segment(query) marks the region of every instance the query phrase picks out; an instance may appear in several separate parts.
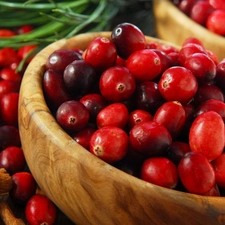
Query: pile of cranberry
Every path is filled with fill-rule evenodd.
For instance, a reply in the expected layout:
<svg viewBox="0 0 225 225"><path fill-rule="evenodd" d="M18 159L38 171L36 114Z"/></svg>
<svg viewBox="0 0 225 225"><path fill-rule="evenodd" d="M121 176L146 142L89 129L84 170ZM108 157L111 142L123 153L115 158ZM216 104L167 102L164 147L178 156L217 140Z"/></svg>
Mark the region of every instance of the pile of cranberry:
<svg viewBox="0 0 225 225"><path fill-rule="evenodd" d="M209 30L219 35L224 36L225 36L225 4L224 0L172 0L173 3L184 13L197 23L205 27Z"/></svg>
<svg viewBox="0 0 225 225"><path fill-rule="evenodd" d="M45 196L40 194L36 194L37 185L35 180L27 167L26 162L21 145L20 137L18 127L18 110L19 90L24 71L31 59L26 60L23 64L23 68L21 71L17 71L19 64L26 58L30 51L36 49L37 45L27 45L17 49L6 47L0 49L0 168L4 168L11 177L12 179L12 187L9 193L9 197L15 205L25 207L25 214L27 222L31 225L37 224L37 221L44 222L49 225L54 223L56 216L56 206ZM30 25L25 25L14 30L6 29L0 29L0 38L8 38L17 35L29 32L33 29Z"/></svg>
<svg viewBox="0 0 225 225"><path fill-rule="evenodd" d="M219 62L217 56L212 52L205 49L201 41L193 37L187 39L179 49L171 45L154 40L147 42L143 32L133 24L127 23L121 23L114 28L110 37L98 37L91 41L86 49L55 50L46 61L46 70L43 77L43 89L46 101L52 113L61 127L76 141L88 151L108 163L132 175L151 183L164 187L201 195L221 196L225 187L225 155L224 151L225 137L224 127L225 113L224 93L225 89L225 60Z"/></svg>

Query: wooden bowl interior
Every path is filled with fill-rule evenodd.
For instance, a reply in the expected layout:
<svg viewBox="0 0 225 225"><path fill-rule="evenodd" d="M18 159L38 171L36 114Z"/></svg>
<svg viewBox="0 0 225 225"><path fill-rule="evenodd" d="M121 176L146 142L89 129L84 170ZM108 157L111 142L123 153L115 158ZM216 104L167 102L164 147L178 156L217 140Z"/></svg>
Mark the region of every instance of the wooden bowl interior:
<svg viewBox="0 0 225 225"><path fill-rule="evenodd" d="M110 32L95 33L81 34L67 40L60 40L50 45L37 54L28 67L25 73L21 86L19 102L19 127L21 138L22 146L28 165L38 184L44 192L73 222L79 225L85 225L90 224L97 225L101 224L114 225L119 225L126 224L133 225L142 224L148 225L152 224L156 225L181 224L185 225L196 224L225 224L225 200L221 197L207 197L189 194L164 188L148 183L123 172L97 158L78 144L58 125L47 106L43 95L42 86L42 80L45 69L45 63L48 57L54 50L61 49L79 48L85 49L90 41L98 36L110 37ZM166 44L168 43L149 37L145 37L149 41L155 41Z"/></svg>
<svg viewBox="0 0 225 225"><path fill-rule="evenodd" d="M156 31L158 38L162 39L181 46L185 40L189 37L195 37L201 40L207 50L211 50L213 52L218 56L219 60L225 59L225 38L210 31L192 20L177 8L173 3L168 0L153 0L153 7L155 22Z"/></svg>

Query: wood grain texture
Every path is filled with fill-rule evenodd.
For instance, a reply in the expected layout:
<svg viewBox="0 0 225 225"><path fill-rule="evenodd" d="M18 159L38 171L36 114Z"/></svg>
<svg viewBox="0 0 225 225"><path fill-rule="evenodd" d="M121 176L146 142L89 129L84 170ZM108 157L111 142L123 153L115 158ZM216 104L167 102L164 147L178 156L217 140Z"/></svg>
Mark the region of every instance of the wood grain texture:
<svg viewBox="0 0 225 225"><path fill-rule="evenodd" d="M182 45L186 38L193 36L201 40L207 50L211 50L213 52L218 56L219 60L225 59L225 38L210 31L193 21L183 13L175 6L168 0L153 0L153 9L155 20L155 25L157 37L170 42L174 43L178 45Z"/></svg>
<svg viewBox="0 0 225 225"><path fill-rule="evenodd" d="M45 103L42 90L42 79L45 68L45 63L50 53L57 49L78 48L85 49L90 41L94 38L101 35L109 37L110 33L91 33L78 35L68 40L61 40L52 44L40 52L32 61L29 65L25 73L21 86L19 102L19 127L22 145L28 165L36 180L40 187L49 198L73 221L78 225L125 225L123 224L135 225L139 224L144 225L169 225L180 224L185 225L196 224L201 225L225 224L225 199L221 197L204 197L180 192L153 185L125 173L102 161L83 148L64 132L56 122ZM148 41L156 39L146 37Z"/></svg>

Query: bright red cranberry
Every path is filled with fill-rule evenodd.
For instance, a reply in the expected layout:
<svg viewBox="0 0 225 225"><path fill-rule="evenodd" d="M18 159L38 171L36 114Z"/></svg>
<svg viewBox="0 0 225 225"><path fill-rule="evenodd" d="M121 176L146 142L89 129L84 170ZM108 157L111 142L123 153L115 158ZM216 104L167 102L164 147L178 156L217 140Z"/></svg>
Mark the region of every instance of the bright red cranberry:
<svg viewBox="0 0 225 225"><path fill-rule="evenodd" d="M50 69L45 72L43 78L43 90L45 97L47 103L50 108L50 109L54 109L58 108L61 104L72 99L71 95L69 93L64 83L62 74L59 73L54 71L55 70Z"/></svg>
<svg viewBox="0 0 225 225"><path fill-rule="evenodd" d="M208 0L211 5L216 9L224 9L225 11L225 7L224 0Z"/></svg>
<svg viewBox="0 0 225 225"><path fill-rule="evenodd" d="M206 50L207 55L210 57L215 64L217 66L219 63L220 62L218 57L215 52L214 52L210 50Z"/></svg>
<svg viewBox="0 0 225 225"><path fill-rule="evenodd" d="M85 128L78 132L73 135L72 138L79 144L83 147L88 150L90 149L90 141L91 137L96 130L95 128L91 127L85 127Z"/></svg>
<svg viewBox="0 0 225 225"><path fill-rule="evenodd" d="M104 71L100 78L99 85L100 91L103 97L109 101L114 102L120 102L129 99L133 94L135 90L136 86L135 78L134 77L127 68L119 66L115 66L108 69Z"/></svg>
<svg viewBox="0 0 225 225"><path fill-rule="evenodd" d="M218 63L216 69L216 74L215 81L217 86L222 89L222 90L225 94L225 59L224 59Z"/></svg>
<svg viewBox="0 0 225 225"><path fill-rule="evenodd" d="M118 55L122 58L126 59L134 52L140 50L145 49L146 44L146 40L144 35L142 31L136 26L134 24L128 23L124 23L118 24L112 31L111 38L114 43L115 43L117 50Z"/></svg>
<svg viewBox="0 0 225 225"><path fill-rule="evenodd" d="M136 108L148 111L149 112L153 115L158 108L160 106L163 104L164 100L158 89L158 84L152 81L146 81L137 85L137 87L134 95L134 99Z"/></svg>
<svg viewBox="0 0 225 225"><path fill-rule="evenodd" d="M117 52L115 44L109 39L105 37L98 37L89 43L84 55L84 60L88 63L93 66L93 67L97 73L101 73L105 70L110 67L115 66L115 65L117 58Z"/></svg>
<svg viewBox="0 0 225 225"><path fill-rule="evenodd" d="M11 146L15 146L20 147L21 145L20 137L19 134L19 130L15 126L7 125L3 125L5 126L0 126L0 150L2 150L6 148Z"/></svg>
<svg viewBox="0 0 225 225"><path fill-rule="evenodd" d="M186 38L183 43L182 46L183 47L188 44L196 44L202 46L203 49L204 47L204 46L201 40L200 41L197 37L191 36L187 38Z"/></svg>
<svg viewBox="0 0 225 225"><path fill-rule="evenodd" d="M23 170L26 164L25 158L23 152L23 151L20 147L14 146L9 146L0 152L0 168L5 168L8 173L13 174L22 170Z"/></svg>
<svg viewBox="0 0 225 225"><path fill-rule="evenodd" d="M32 174L24 171L25 172L18 172L12 175L12 178L13 184L9 194L13 201L19 204L24 204L35 194L37 185L35 180Z"/></svg>
<svg viewBox="0 0 225 225"><path fill-rule="evenodd" d="M5 37L3 38L15 36L17 34L15 32L9 29L0 29L0 38Z"/></svg>
<svg viewBox="0 0 225 225"><path fill-rule="evenodd" d="M10 68L11 67L5 67L7 68L3 68L0 72L0 77L2 80L6 80L16 82L21 82L22 78L21 74L16 72L16 71Z"/></svg>
<svg viewBox="0 0 225 225"><path fill-rule="evenodd" d="M107 106L108 102L106 100L102 95L96 93L92 93L84 96L79 100L88 110L90 115L90 120L95 122L97 116L100 111Z"/></svg>
<svg viewBox="0 0 225 225"><path fill-rule="evenodd" d="M61 104L57 110L56 115L56 119L59 124L66 130L72 132L80 131L82 129L86 126L89 120L89 112L88 110L81 102L73 100L69 100L71 101L67 101Z"/></svg>
<svg viewBox="0 0 225 225"><path fill-rule="evenodd" d="M109 163L114 163L119 161L124 158L127 152L128 148L128 136L125 131L118 127L112 126L106 126L97 130L92 136L90 142L90 152L98 157L103 160Z"/></svg>
<svg viewBox="0 0 225 225"><path fill-rule="evenodd" d="M158 84L158 87L160 92L164 99L168 101L177 101L181 103L181 104L185 104L189 102L193 98L197 91L198 87L198 83L195 77L191 71L183 67L177 66L175 67L171 67L165 71L162 75Z"/></svg>
<svg viewBox="0 0 225 225"><path fill-rule="evenodd" d="M180 161L186 153L191 151L189 144L185 142L179 141L173 141L165 155L168 159L169 159L176 165L178 165Z"/></svg>
<svg viewBox="0 0 225 225"><path fill-rule="evenodd" d="M148 112L144 110L138 109L135 110L130 113L128 123L129 129L132 129L136 124L146 121L151 121L153 117L153 115Z"/></svg>
<svg viewBox="0 0 225 225"><path fill-rule="evenodd" d="M204 102L208 100L213 99L218 100L224 102L224 94L222 90L218 87L217 86L212 84L212 85L203 84L198 86L198 89L195 96L194 95L194 99L193 103L195 106L199 106L200 105Z"/></svg>
<svg viewBox="0 0 225 225"><path fill-rule="evenodd" d="M11 92L6 94L5 94L1 97L0 102L0 106L1 106L0 110L1 114L1 118L4 124L7 125L11 125L17 127L18 125L18 109L19 93L17 92Z"/></svg>
<svg viewBox="0 0 225 225"><path fill-rule="evenodd" d="M91 89L93 86L97 77L94 69L90 64L83 60L75 60L67 66L64 71L63 78L65 86L72 96L82 96L86 94L91 91Z"/></svg>
<svg viewBox="0 0 225 225"><path fill-rule="evenodd" d="M183 45L179 52L178 61L181 66L184 66L186 59L195 53L202 53L207 54L206 51L202 45L194 43L188 43L184 45Z"/></svg>
<svg viewBox="0 0 225 225"><path fill-rule="evenodd" d="M190 12L190 18L197 23L201 25L205 26L208 16L215 10L213 6L207 1L196 1L196 2L193 6Z"/></svg>
<svg viewBox="0 0 225 225"><path fill-rule="evenodd" d="M195 113L195 117L196 117L201 114L208 111L214 111L218 113L222 118L224 121L225 123L225 103L222 101L215 99L211 99L207 100L200 105L199 106L196 110Z"/></svg>
<svg viewBox="0 0 225 225"><path fill-rule="evenodd" d="M118 127L123 128L127 125L129 117L129 112L126 106L122 103L113 103L111 104L110 104L101 110L98 114L96 119L96 123L99 129L100 128L106 126L114 126Z"/></svg>
<svg viewBox="0 0 225 225"><path fill-rule="evenodd" d="M178 166L178 172L182 183L185 187L190 193L199 194L203 195L204 194L212 189L215 184L215 173L213 167L205 156L199 153L195 152L190 152L185 154L183 158L181 160Z"/></svg>
<svg viewBox="0 0 225 225"><path fill-rule="evenodd" d="M16 31L16 32L18 35L23 34L29 33L29 32L33 31L33 26L29 25L23 25L19 27Z"/></svg>
<svg viewBox="0 0 225 225"><path fill-rule="evenodd" d="M186 116L185 111L183 107L179 102L173 101L167 101L169 102L165 102L162 106L160 106L156 112L153 117L153 121L157 122L157 123L161 124L166 127L173 139L176 139L182 129L183 128L186 121Z"/></svg>
<svg viewBox="0 0 225 225"><path fill-rule="evenodd" d="M20 60L15 49L7 47L0 49L0 67L8 67L13 63L19 61L20 61Z"/></svg>
<svg viewBox="0 0 225 225"><path fill-rule="evenodd" d="M193 54L187 58L184 64L185 67L191 71L195 76L199 83L201 83L213 81L216 75L216 66L212 59L207 55L203 53L195 53Z"/></svg>
<svg viewBox="0 0 225 225"><path fill-rule="evenodd" d="M46 69L51 69L59 73L63 73L66 66L75 60L78 60L83 58L77 53L71 50L67 50L61 49L53 52L49 57L46 63Z"/></svg>
<svg viewBox="0 0 225 225"><path fill-rule="evenodd" d="M164 157L152 157L150 158L145 160L141 168L141 179L142 179L153 184L172 189L175 188L178 182L178 171L176 166L173 162L168 159Z"/></svg>
<svg viewBox="0 0 225 225"><path fill-rule="evenodd" d="M203 195L207 196L217 196L217 197L221 196L220 191L217 184L216 184L212 187L214 188L212 188L207 192Z"/></svg>
<svg viewBox="0 0 225 225"><path fill-rule="evenodd" d="M36 45L27 45L20 47L17 52L17 53L21 60L25 59L28 56L27 61L28 63L32 60L33 56L28 57L29 54L31 54L31 52L32 52L36 49L37 49L38 46Z"/></svg>
<svg viewBox="0 0 225 225"><path fill-rule="evenodd" d="M56 207L52 201L44 195L36 194L29 199L26 205L25 212L26 219L30 225L37 225L41 224L52 225L55 223L56 219L57 211Z"/></svg>
<svg viewBox="0 0 225 225"><path fill-rule="evenodd" d="M161 60L157 53L156 53L150 49L144 49L142 50L136 51L130 55L126 61L126 66L134 77L135 77L136 81L140 82L145 81L150 81L157 77L160 73L162 69L162 65Z"/></svg>
<svg viewBox="0 0 225 225"><path fill-rule="evenodd" d="M224 147L224 122L222 118L219 114L214 111L209 111L201 114L194 120L190 129L189 138L189 142L191 150L191 151L200 153L205 156L208 160L213 160L221 155L223 151Z"/></svg>
<svg viewBox="0 0 225 225"><path fill-rule="evenodd" d="M225 18L225 9L217 9L209 15L208 20L207 18L206 26L208 29L209 30L219 35L224 36L225 34L225 22L224 24Z"/></svg>
<svg viewBox="0 0 225 225"><path fill-rule="evenodd" d="M217 185L222 188L225 188L225 153L222 153L221 155L211 162L211 163L213 167L215 172L216 182Z"/></svg>
<svg viewBox="0 0 225 225"><path fill-rule="evenodd" d="M131 147L136 151L146 156L156 156L161 155L166 152L167 148L168 149L172 142L172 140L171 136L169 132L164 126L153 121L145 121L135 125L130 131L130 135L129 136Z"/></svg>

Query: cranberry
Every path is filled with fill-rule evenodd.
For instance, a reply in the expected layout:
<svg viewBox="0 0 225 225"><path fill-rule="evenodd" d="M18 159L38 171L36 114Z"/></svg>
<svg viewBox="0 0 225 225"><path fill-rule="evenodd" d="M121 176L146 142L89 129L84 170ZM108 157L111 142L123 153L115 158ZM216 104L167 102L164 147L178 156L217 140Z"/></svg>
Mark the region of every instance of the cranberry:
<svg viewBox="0 0 225 225"><path fill-rule="evenodd" d="M21 60L26 59L28 63L31 62L31 61L33 57L27 57L32 53L30 52L34 52L35 48L36 50L38 46L36 45L27 45L23 46L19 48L17 53Z"/></svg>
<svg viewBox="0 0 225 225"><path fill-rule="evenodd" d="M118 127L112 126L106 126L97 130L92 136L90 142L90 152L98 157L103 160L109 163L114 163L119 161L124 158L127 152L128 148L128 136L125 131Z"/></svg>
<svg viewBox="0 0 225 225"><path fill-rule="evenodd" d="M160 106L154 115L153 120L154 121L165 126L170 133L173 139L177 139L176 138L184 126L184 125L186 121L186 116L185 111L183 107L179 102L173 101L167 101L169 102L165 102L162 106Z"/></svg>
<svg viewBox="0 0 225 225"><path fill-rule="evenodd" d="M190 13L190 18L197 23L201 25L205 26L208 16L214 11L214 7L207 1L196 1L196 2L193 6Z"/></svg>
<svg viewBox="0 0 225 225"><path fill-rule="evenodd" d="M173 189L174 188L175 188L178 182L178 172L177 168L173 162L168 159L164 157L151 157L153 158L146 159L143 164L141 168L141 179L142 179L148 182L164 187Z"/></svg>
<svg viewBox="0 0 225 225"><path fill-rule="evenodd" d="M189 144L185 142L179 141L173 141L168 150L165 154L165 156L169 159L176 165L178 165L180 161L186 153L191 151Z"/></svg>
<svg viewBox="0 0 225 225"><path fill-rule="evenodd" d="M20 26L17 30L16 28L16 32L18 35L22 34L31 33L29 32L33 31L33 26L29 25L24 25Z"/></svg>
<svg viewBox="0 0 225 225"><path fill-rule="evenodd" d="M178 5L178 7L181 11L187 15L190 15L191 10L194 5L196 1L197 0L181 0Z"/></svg>
<svg viewBox="0 0 225 225"><path fill-rule="evenodd" d="M212 99L218 100L224 102L224 94L220 88L215 85L211 85L203 84L204 85L199 85L198 89L195 96L194 95L194 99L193 103L195 106L199 106L200 105L206 101Z"/></svg>
<svg viewBox="0 0 225 225"><path fill-rule="evenodd" d="M15 126L7 125L3 125L5 126L0 126L0 150L4 149L10 146L15 146L20 147L21 145L19 133L19 131Z"/></svg>
<svg viewBox="0 0 225 225"><path fill-rule="evenodd" d="M13 184L9 194L13 201L19 204L24 204L35 194L37 185L36 182L31 173L27 172L18 172L14 174L13 173L12 178Z"/></svg>
<svg viewBox="0 0 225 225"><path fill-rule="evenodd" d="M222 89L223 92L225 92L225 59L224 59L218 63L216 69L216 74L215 81L217 86Z"/></svg>
<svg viewBox="0 0 225 225"><path fill-rule="evenodd" d="M17 54L16 50L12 49L14 48L5 47L5 48L0 49L0 67L8 67L13 63L19 61L20 61L20 60Z"/></svg>
<svg viewBox="0 0 225 225"><path fill-rule="evenodd" d="M210 99L206 101L199 105L200 106L196 109L195 113L195 117L196 117L201 114L208 111L214 111L218 113L222 118L224 121L225 123L225 103L219 100L215 99Z"/></svg>
<svg viewBox="0 0 225 225"><path fill-rule="evenodd" d="M4 94L12 92L19 92L20 86L20 82L16 82L7 80L0 80L0 99Z"/></svg>
<svg viewBox="0 0 225 225"><path fill-rule="evenodd" d="M99 85L102 96L109 101L114 102L120 102L129 99L133 94L135 90L136 86L135 80L134 77L127 68L119 66L114 66L104 71L100 78Z"/></svg>
<svg viewBox="0 0 225 225"><path fill-rule="evenodd" d="M17 127L18 123L18 107L19 93L17 92L9 92L11 93L4 94L0 100L0 104L1 108L0 110L1 114L1 118L4 123L4 124L8 125L12 125L16 127Z"/></svg>
<svg viewBox="0 0 225 225"><path fill-rule="evenodd" d="M208 0L211 5L216 9L224 9L225 11L225 7L224 0Z"/></svg>
<svg viewBox="0 0 225 225"><path fill-rule="evenodd" d="M149 112L152 114L156 113L155 112L158 108L160 106L163 104L164 100L161 95L158 88L158 84L156 82L150 81L146 81L137 85L137 87L134 95L134 99L136 108L148 111Z"/></svg>
<svg viewBox="0 0 225 225"><path fill-rule="evenodd" d="M46 63L46 69L50 69L54 70L54 71L59 73L63 73L66 66L75 60L78 60L83 58L77 53L71 50L67 50L61 49L53 52L49 57Z"/></svg>
<svg viewBox="0 0 225 225"><path fill-rule="evenodd" d="M46 70L43 77L43 90L45 97L46 101L48 105L51 109L55 109L57 108L63 103L72 99L72 98L67 89L64 83L62 74L59 73L54 71L55 70L49 69L51 70Z"/></svg>
<svg viewBox="0 0 225 225"><path fill-rule="evenodd" d="M206 22L206 26L208 29L209 30L219 35L225 36L225 22L224 24L225 16L225 9L217 9L211 13L208 18Z"/></svg>
<svg viewBox="0 0 225 225"><path fill-rule="evenodd" d="M181 160L178 166L178 172L182 183L185 187L190 193L199 194L203 195L204 194L209 191L214 187L215 183L215 173L213 167L205 156L199 153L195 152L187 152Z"/></svg>
<svg viewBox="0 0 225 225"><path fill-rule="evenodd" d="M188 44L195 44L200 45L204 50L204 46L201 40L200 41L197 37L191 36L187 38L186 38L183 43L182 46L183 47L187 45Z"/></svg>
<svg viewBox="0 0 225 225"><path fill-rule="evenodd" d="M147 121L151 121L153 117L150 113L144 110L139 109L135 109L137 110L132 111L129 116L128 125L129 125L129 129L132 129L134 126L135 125L142 122Z"/></svg>
<svg viewBox="0 0 225 225"><path fill-rule="evenodd" d="M145 81L150 81L157 77L160 73L162 68L162 65L161 60L157 53L156 53L150 49L145 49L137 51L136 51L130 55L126 61L126 66L138 82Z"/></svg>
<svg viewBox="0 0 225 225"><path fill-rule="evenodd" d="M23 170L26 164L25 158L23 152L23 151L20 147L14 146L10 146L8 147L7 147L0 152L0 168L5 168L8 173L13 174L22 170Z"/></svg>
<svg viewBox="0 0 225 225"><path fill-rule="evenodd" d="M122 103L112 103L101 110L98 114L96 119L96 123L99 129L100 128L106 126L114 126L118 127L123 128L127 125L129 117L129 112L126 106Z"/></svg>
<svg viewBox="0 0 225 225"><path fill-rule="evenodd" d="M172 140L171 136L169 132L164 126L153 121L145 121L135 125L130 131L130 135L129 136L131 147L136 151L146 156L154 156L161 155L166 152L167 148L168 149L172 142Z"/></svg>
<svg viewBox="0 0 225 225"><path fill-rule="evenodd" d="M111 38L114 43L115 43L117 50L118 55L122 58L127 59L134 51L145 49L146 44L146 40L144 35L142 31L136 26L134 24L128 23L120 23L122 24L118 24L112 31Z"/></svg>
<svg viewBox="0 0 225 225"><path fill-rule="evenodd" d="M16 35L15 32L11 31L13 30L5 29L0 29L0 38L5 37L3 38L15 36Z"/></svg>
<svg viewBox="0 0 225 225"><path fill-rule="evenodd" d="M91 127L85 127L85 128L78 132L73 135L72 138L79 144L83 147L88 150L91 148L89 148L90 146L90 141L91 137L96 130L95 128Z"/></svg>
<svg viewBox="0 0 225 225"><path fill-rule="evenodd" d="M57 110L56 115L56 119L59 124L66 130L72 132L80 131L80 130L86 126L89 120L89 114L88 110L81 102L73 100L69 101L67 101L61 104Z"/></svg>
<svg viewBox="0 0 225 225"><path fill-rule="evenodd" d="M83 60L75 60L67 66L64 71L63 78L65 86L72 96L82 96L88 93L93 85L96 79L96 74L94 69L90 64Z"/></svg>
<svg viewBox="0 0 225 225"><path fill-rule="evenodd" d="M79 100L88 110L90 115L90 120L95 122L97 116L100 111L107 106L108 103L105 98L102 97L102 95L96 93L92 93L84 96Z"/></svg>
<svg viewBox="0 0 225 225"><path fill-rule="evenodd" d="M3 68L0 73L0 77L2 80L6 80L16 82L21 82L22 78L21 74L16 72L15 70L9 67L5 67L7 68Z"/></svg>
<svg viewBox="0 0 225 225"><path fill-rule="evenodd" d="M219 114L214 111L209 111L203 113L196 117L196 119L194 120L190 129L189 138L189 142L191 150L191 151L200 153L204 155L208 160L213 160L221 155L223 151L224 147L224 123L222 118Z"/></svg>
<svg viewBox="0 0 225 225"><path fill-rule="evenodd" d="M188 43L184 45L183 45L179 52L178 61L181 66L185 66L184 65L187 58L195 53L202 53L207 54L206 51L202 45L194 43Z"/></svg>
<svg viewBox="0 0 225 225"><path fill-rule="evenodd" d="M162 96L168 101L177 101L181 103L181 104L185 104L192 100L192 99L196 93L198 88L198 84L196 79L192 72L189 70L185 68L180 66L175 66L177 67L171 67L165 71L162 75L158 84L159 90Z"/></svg>
<svg viewBox="0 0 225 225"><path fill-rule="evenodd" d="M37 225L41 224L52 225L55 223L56 219L56 215L57 211L56 207L52 201L45 196L40 194L35 194L29 199L26 205L25 211L25 215L27 220L30 225Z"/></svg>
<svg viewBox="0 0 225 225"><path fill-rule="evenodd" d="M109 39L105 37L98 37L89 43L84 55L84 60L88 63L93 66L93 67L97 73L101 73L105 70L110 67L115 66L115 65L117 58L117 52L115 44Z"/></svg>
<svg viewBox="0 0 225 225"><path fill-rule="evenodd" d="M222 153L221 155L211 162L211 163L213 167L215 172L216 182L217 185L222 188L225 188L225 178L224 180L225 176L225 153Z"/></svg>
<svg viewBox="0 0 225 225"><path fill-rule="evenodd" d="M216 66L212 59L210 57L203 53L195 53L188 57L185 62L184 65L187 69L191 70L192 72L195 76L199 83L208 82L213 81L216 75Z"/></svg>

